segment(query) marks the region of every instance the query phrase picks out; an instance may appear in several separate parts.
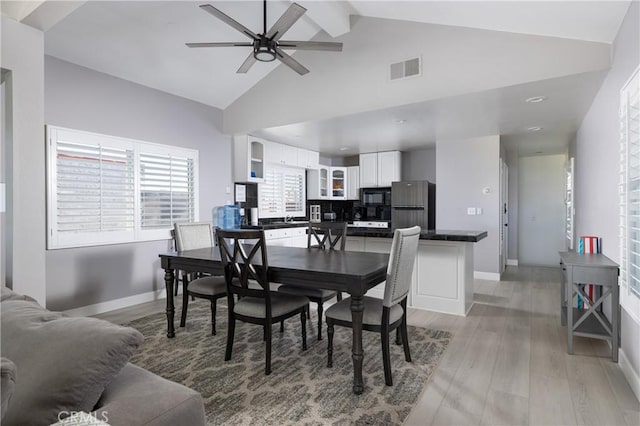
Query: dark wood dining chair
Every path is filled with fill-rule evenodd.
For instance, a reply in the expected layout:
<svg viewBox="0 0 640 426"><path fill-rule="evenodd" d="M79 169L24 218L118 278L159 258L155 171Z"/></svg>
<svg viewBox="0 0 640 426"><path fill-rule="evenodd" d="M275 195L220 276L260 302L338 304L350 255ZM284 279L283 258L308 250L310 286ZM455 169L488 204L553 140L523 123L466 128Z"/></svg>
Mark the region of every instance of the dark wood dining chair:
<svg viewBox="0 0 640 426"><path fill-rule="evenodd" d="M317 248L323 250L345 250L346 242L347 222L321 222L319 223L310 223L308 229L308 235L307 248ZM283 285L278 288L279 292L288 294L301 295L307 297L312 302L317 303L318 319L318 340L322 340L323 310L323 303L335 297L338 301L342 300L341 293L336 291L317 288L300 287L293 285Z"/></svg>
<svg viewBox="0 0 640 426"><path fill-rule="evenodd" d="M364 296L363 330L381 333L381 337L385 382L389 386L393 385L390 361L389 336L391 331L399 328L406 361L411 362L406 319L406 302L411 282L421 229L420 227L416 227L395 230L390 255L385 286L384 298L380 299ZM327 309L326 315L328 338L328 367L333 367L333 347L334 325L352 328L351 303L351 297L333 305Z"/></svg>
<svg viewBox="0 0 640 426"><path fill-rule="evenodd" d="M306 311L309 305L309 300L305 297L279 293L271 291L268 276L269 270L264 230L242 230L238 231L218 230L217 236L221 259L225 274L228 299L228 330L225 362L231 359L236 320L262 325L266 343L265 358L265 375L270 375L271 368L272 325L294 316L300 314L302 329L302 349L307 350L306 337ZM234 294L238 296L238 301L233 296Z"/></svg>
<svg viewBox="0 0 640 426"><path fill-rule="evenodd" d="M226 296L227 292L226 288L226 284L224 276L199 276L182 271L183 293L183 298L180 327L185 327L189 300L189 296L206 299L210 300L212 331L212 335L216 335L216 310L217 300ZM174 233L176 248L177 251L182 251L203 248L214 247L212 228L211 224L204 222L198 223L178 223L174 224Z"/></svg>

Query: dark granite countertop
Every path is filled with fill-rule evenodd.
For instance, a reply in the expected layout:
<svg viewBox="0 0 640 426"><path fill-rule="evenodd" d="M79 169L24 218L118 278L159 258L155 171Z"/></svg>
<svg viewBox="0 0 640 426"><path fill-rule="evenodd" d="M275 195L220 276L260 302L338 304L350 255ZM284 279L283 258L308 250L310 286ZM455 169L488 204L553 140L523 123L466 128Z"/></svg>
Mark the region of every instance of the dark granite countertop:
<svg viewBox="0 0 640 426"><path fill-rule="evenodd" d="M487 237L487 231L448 230L441 230L422 231L420 238L422 240L456 241L461 242L477 242ZM393 238L393 231L369 228L357 228L349 227L347 231L348 236L376 237L381 238ZM310 223L307 221L295 220L290 222L279 222L264 223L257 226L242 226L242 229L264 229L266 230L275 229L297 227L306 227Z"/></svg>
<svg viewBox="0 0 640 426"><path fill-rule="evenodd" d="M444 230L437 230L423 231L420 236L420 240L458 241L456 242L477 242L487 237L487 231ZM393 231L389 230L380 230L365 228L348 228L347 235L350 236L376 237L383 238L393 238Z"/></svg>

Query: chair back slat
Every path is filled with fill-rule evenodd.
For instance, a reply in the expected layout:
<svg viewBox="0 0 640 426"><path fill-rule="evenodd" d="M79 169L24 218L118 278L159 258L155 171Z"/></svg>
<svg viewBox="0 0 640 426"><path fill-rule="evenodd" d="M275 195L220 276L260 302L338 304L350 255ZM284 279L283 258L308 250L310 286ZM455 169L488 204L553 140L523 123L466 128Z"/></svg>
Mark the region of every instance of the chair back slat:
<svg viewBox="0 0 640 426"><path fill-rule="evenodd" d="M391 250L387 272L387 277L383 300L383 306L390 307L400 302L405 299L410 289L411 282L421 229L418 225L413 227L395 230Z"/></svg>
<svg viewBox="0 0 640 426"><path fill-rule="evenodd" d="M228 294L236 294L243 296L263 298L267 299L267 304L270 311L270 287L268 277L268 264L264 230L243 230L235 231L218 229L216 234L226 281ZM249 282L255 282L259 284L260 288L251 287Z"/></svg>
<svg viewBox="0 0 640 426"><path fill-rule="evenodd" d="M211 223L206 222L197 222L193 223L174 223L174 230L175 246L177 251L181 251L213 247L214 243Z"/></svg>
<svg viewBox="0 0 640 426"><path fill-rule="evenodd" d="M307 248L319 248L323 250L344 250L346 244L347 222L322 222L318 223L309 223Z"/></svg>

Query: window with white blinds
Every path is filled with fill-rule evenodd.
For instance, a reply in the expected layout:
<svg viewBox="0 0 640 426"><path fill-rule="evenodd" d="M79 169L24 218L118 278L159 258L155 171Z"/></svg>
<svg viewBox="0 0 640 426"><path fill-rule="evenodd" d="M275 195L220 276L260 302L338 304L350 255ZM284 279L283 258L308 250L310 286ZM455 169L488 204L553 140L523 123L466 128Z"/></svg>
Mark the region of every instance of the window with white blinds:
<svg viewBox="0 0 640 426"><path fill-rule="evenodd" d="M635 308L639 306L638 299L640 295L640 67L621 91L621 101L620 114L621 132L620 155L621 164L620 183L620 211L621 271L620 278L623 289L621 299L624 305ZM632 308L631 312L638 312ZM635 296L632 300L629 296Z"/></svg>
<svg viewBox="0 0 640 426"><path fill-rule="evenodd" d="M259 199L259 216L263 218L273 218L289 216L305 216L306 212L306 178L304 169L281 167L270 167L265 170L265 182L258 185Z"/></svg>
<svg viewBox="0 0 640 426"><path fill-rule="evenodd" d="M176 222L192 222L195 214L194 171L194 158L142 153L140 153L140 185L141 225L142 229L154 229L171 227Z"/></svg>
<svg viewBox="0 0 640 426"><path fill-rule="evenodd" d="M197 220L197 151L48 126L47 130L48 178L47 206L48 228L48 248L62 248L141 241L168 238L174 222L188 222Z"/></svg>

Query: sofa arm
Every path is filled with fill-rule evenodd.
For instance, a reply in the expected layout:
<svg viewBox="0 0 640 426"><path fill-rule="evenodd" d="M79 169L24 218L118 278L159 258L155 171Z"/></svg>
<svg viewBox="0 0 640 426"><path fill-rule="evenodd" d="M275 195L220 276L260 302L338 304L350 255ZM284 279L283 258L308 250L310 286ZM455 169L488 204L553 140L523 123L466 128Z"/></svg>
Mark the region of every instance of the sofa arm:
<svg viewBox="0 0 640 426"><path fill-rule="evenodd" d="M93 415L98 419L106 422L113 426L148 426L175 425L181 424L188 425L205 425L205 417L203 401L199 393L182 385L167 380L133 364L128 363L106 388L96 406Z"/></svg>
<svg viewBox="0 0 640 426"><path fill-rule="evenodd" d="M16 366L10 359L3 357L0 360L0 395L1 399L0 420L3 418L6 412L15 387L16 377Z"/></svg>

